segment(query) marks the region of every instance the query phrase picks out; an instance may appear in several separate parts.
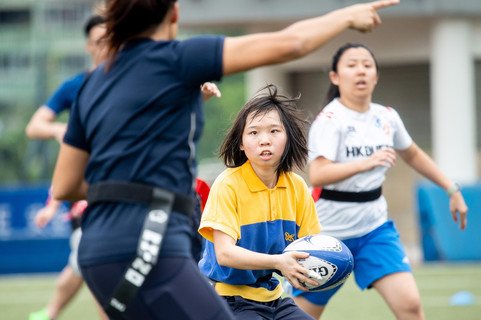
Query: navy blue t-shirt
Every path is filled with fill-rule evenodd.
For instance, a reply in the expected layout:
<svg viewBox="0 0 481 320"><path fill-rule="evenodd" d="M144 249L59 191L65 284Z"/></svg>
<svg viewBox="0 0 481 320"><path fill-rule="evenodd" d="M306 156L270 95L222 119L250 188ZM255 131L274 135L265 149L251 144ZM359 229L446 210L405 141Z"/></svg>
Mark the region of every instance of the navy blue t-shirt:
<svg viewBox="0 0 481 320"><path fill-rule="evenodd" d="M207 81L221 80L222 74L222 64L223 36L201 36L182 41L155 41L148 39L140 39L130 42L119 54L110 70L106 71L102 66L90 74L80 91L72 111L64 141L71 146L87 151L90 155L85 174L86 181L90 184L102 181L129 181L155 186L186 195L192 195L195 165L195 146L202 130L203 118L200 85ZM82 242L79 251L79 262L84 265L128 258L134 253L146 210L141 204L106 203L89 207L84 217ZM174 239L191 232L190 220L183 216L174 214L161 253L182 254L186 244Z"/></svg>

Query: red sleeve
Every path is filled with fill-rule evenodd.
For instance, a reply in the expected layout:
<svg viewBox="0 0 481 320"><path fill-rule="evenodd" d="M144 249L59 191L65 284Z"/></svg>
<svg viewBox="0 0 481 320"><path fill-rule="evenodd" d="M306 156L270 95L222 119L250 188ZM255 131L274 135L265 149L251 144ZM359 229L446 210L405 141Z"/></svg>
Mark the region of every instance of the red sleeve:
<svg viewBox="0 0 481 320"><path fill-rule="evenodd" d="M210 188L208 184L206 182L199 178L197 178L196 181L196 191L200 197L201 201L201 209L203 212L203 208L204 208L208 198L210 190Z"/></svg>
<svg viewBox="0 0 481 320"><path fill-rule="evenodd" d="M315 187L313 188L312 189L311 194L315 202L316 201L320 198L321 191L322 193L322 188L320 187Z"/></svg>

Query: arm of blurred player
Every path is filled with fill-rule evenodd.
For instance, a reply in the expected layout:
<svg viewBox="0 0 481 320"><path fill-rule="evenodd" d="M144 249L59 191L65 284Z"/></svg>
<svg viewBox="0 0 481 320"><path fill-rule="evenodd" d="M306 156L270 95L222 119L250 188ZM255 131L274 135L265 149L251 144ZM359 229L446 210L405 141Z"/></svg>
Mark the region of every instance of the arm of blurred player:
<svg viewBox="0 0 481 320"><path fill-rule="evenodd" d="M244 248L237 246L234 239L222 231L214 230L213 233L214 244L217 261L222 266L244 270L279 270L286 279L296 288L305 291L306 289L300 282L309 283L313 285L319 285L316 281L307 277L308 270L298 263L297 259L307 258L310 254L303 252L289 252L281 254L275 254L273 255L260 253L248 250Z"/></svg>
<svg viewBox="0 0 481 320"><path fill-rule="evenodd" d="M60 144L66 131L67 124L55 121L58 116L49 107L45 106L40 106L35 112L32 116L26 127L25 131L27 136L31 139L43 139L43 140L55 138Z"/></svg>
<svg viewBox="0 0 481 320"><path fill-rule="evenodd" d="M380 9L398 4L400 0L382 0L345 7L315 18L308 19L297 22L280 31L253 34L236 37L227 37L224 42L223 67L225 75L239 72L265 65L281 63L305 56L317 49L333 38L349 28L364 32L371 31L380 24L381 20L377 12Z"/></svg>
<svg viewBox="0 0 481 320"><path fill-rule="evenodd" d="M54 198L58 200L65 200L74 201L86 199L88 185L84 178L84 173L88 162L89 154L83 150L73 147L62 142L60 149L52 180L53 189L52 193Z"/></svg>
<svg viewBox="0 0 481 320"><path fill-rule="evenodd" d="M397 151L406 163L422 175L446 190L454 184L450 179L446 177L434 161L420 148L414 143L406 149ZM468 208L460 191L457 191L450 196L450 210L454 221L458 223L458 212L459 214L459 220L460 228L464 230L467 223L467 214Z"/></svg>

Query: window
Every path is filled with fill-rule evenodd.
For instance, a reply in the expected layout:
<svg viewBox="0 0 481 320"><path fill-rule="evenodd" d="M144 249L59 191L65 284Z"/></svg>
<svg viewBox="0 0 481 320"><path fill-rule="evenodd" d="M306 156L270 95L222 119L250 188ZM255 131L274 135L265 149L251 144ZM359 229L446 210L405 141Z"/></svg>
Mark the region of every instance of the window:
<svg viewBox="0 0 481 320"><path fill-rule="evenodd" d="M26 24L30 23L31 18L31 14L29 10L27 9L2 9L4 10L0 10L0 25Z"/></svg>
<svg viewBox="0 0 481 320"><path fill-rule="evenodd" d="M6 71L14 69L15 70L19 69L28 68L30 64L30 60L28 54L26 53L15 53L11 52L13 53L0 53L0 70Z"/></svg>

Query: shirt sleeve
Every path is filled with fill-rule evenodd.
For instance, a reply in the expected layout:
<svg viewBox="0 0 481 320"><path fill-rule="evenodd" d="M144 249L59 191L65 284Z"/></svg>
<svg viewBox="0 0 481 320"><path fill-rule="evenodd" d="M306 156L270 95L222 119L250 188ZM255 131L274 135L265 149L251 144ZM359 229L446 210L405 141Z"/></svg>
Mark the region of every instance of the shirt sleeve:
<svg viewBox="0 0 481 320"><path fill-rule="evenodd" d="M240 238L240 230L237 206L236 195L235 190L221 180L216 180L212 185L206 205L202 214L201 221L199 228L199 233L210 242L213 242L213 231L216 230L222 231L236 240Z"/></svg>
<svg viewBox="0 0 481 320"><path fill-rule="evenodd" d="M74 76L70 78L60 85L60 86L54 93L47 101L44 105L49 108L56 114L58 114L65 110L70 110L77 94L82 83L84 78L84 74L82 73Z"/></svg>
<svg viewBox="0 0 481 320"><path fill-rule="evenodd" d="M177 49L179 54L178 66L183 81L192 85L193 86L199 86L203 83L209 81L218 81L222 78L223 72L223 53L224 37L220 36L198 36L179 42Z"/></svg>
<svg viewBox="0 0 481 320"><path fill-rule="evenodd" d="M337 161L337 150L340 143L341 133L339 126L336 122L332 113L333 112L328 112L322 111L313 123L309 131L308 139L309 157L309 161L312 161L321 156L322 156L332 161Z"/></svg>
<svg viewBox="0 0 481 320"><path fill-rule="evenodd" d="M394 129L393 144L394 149L402 150L408 148L413 142L413 141L397 111L390 107L389 109L391 116L392 125Z"/></svg>
<svg viewBox="0 0 481 320"><path fill-rule="evenodd" d="M71 110L67 127L67 130L64 136L63 141L67 144L77 148L81 149L90 153L90 150L87 144L84 127L82 125L77 103L74 103Z"/></svg>

